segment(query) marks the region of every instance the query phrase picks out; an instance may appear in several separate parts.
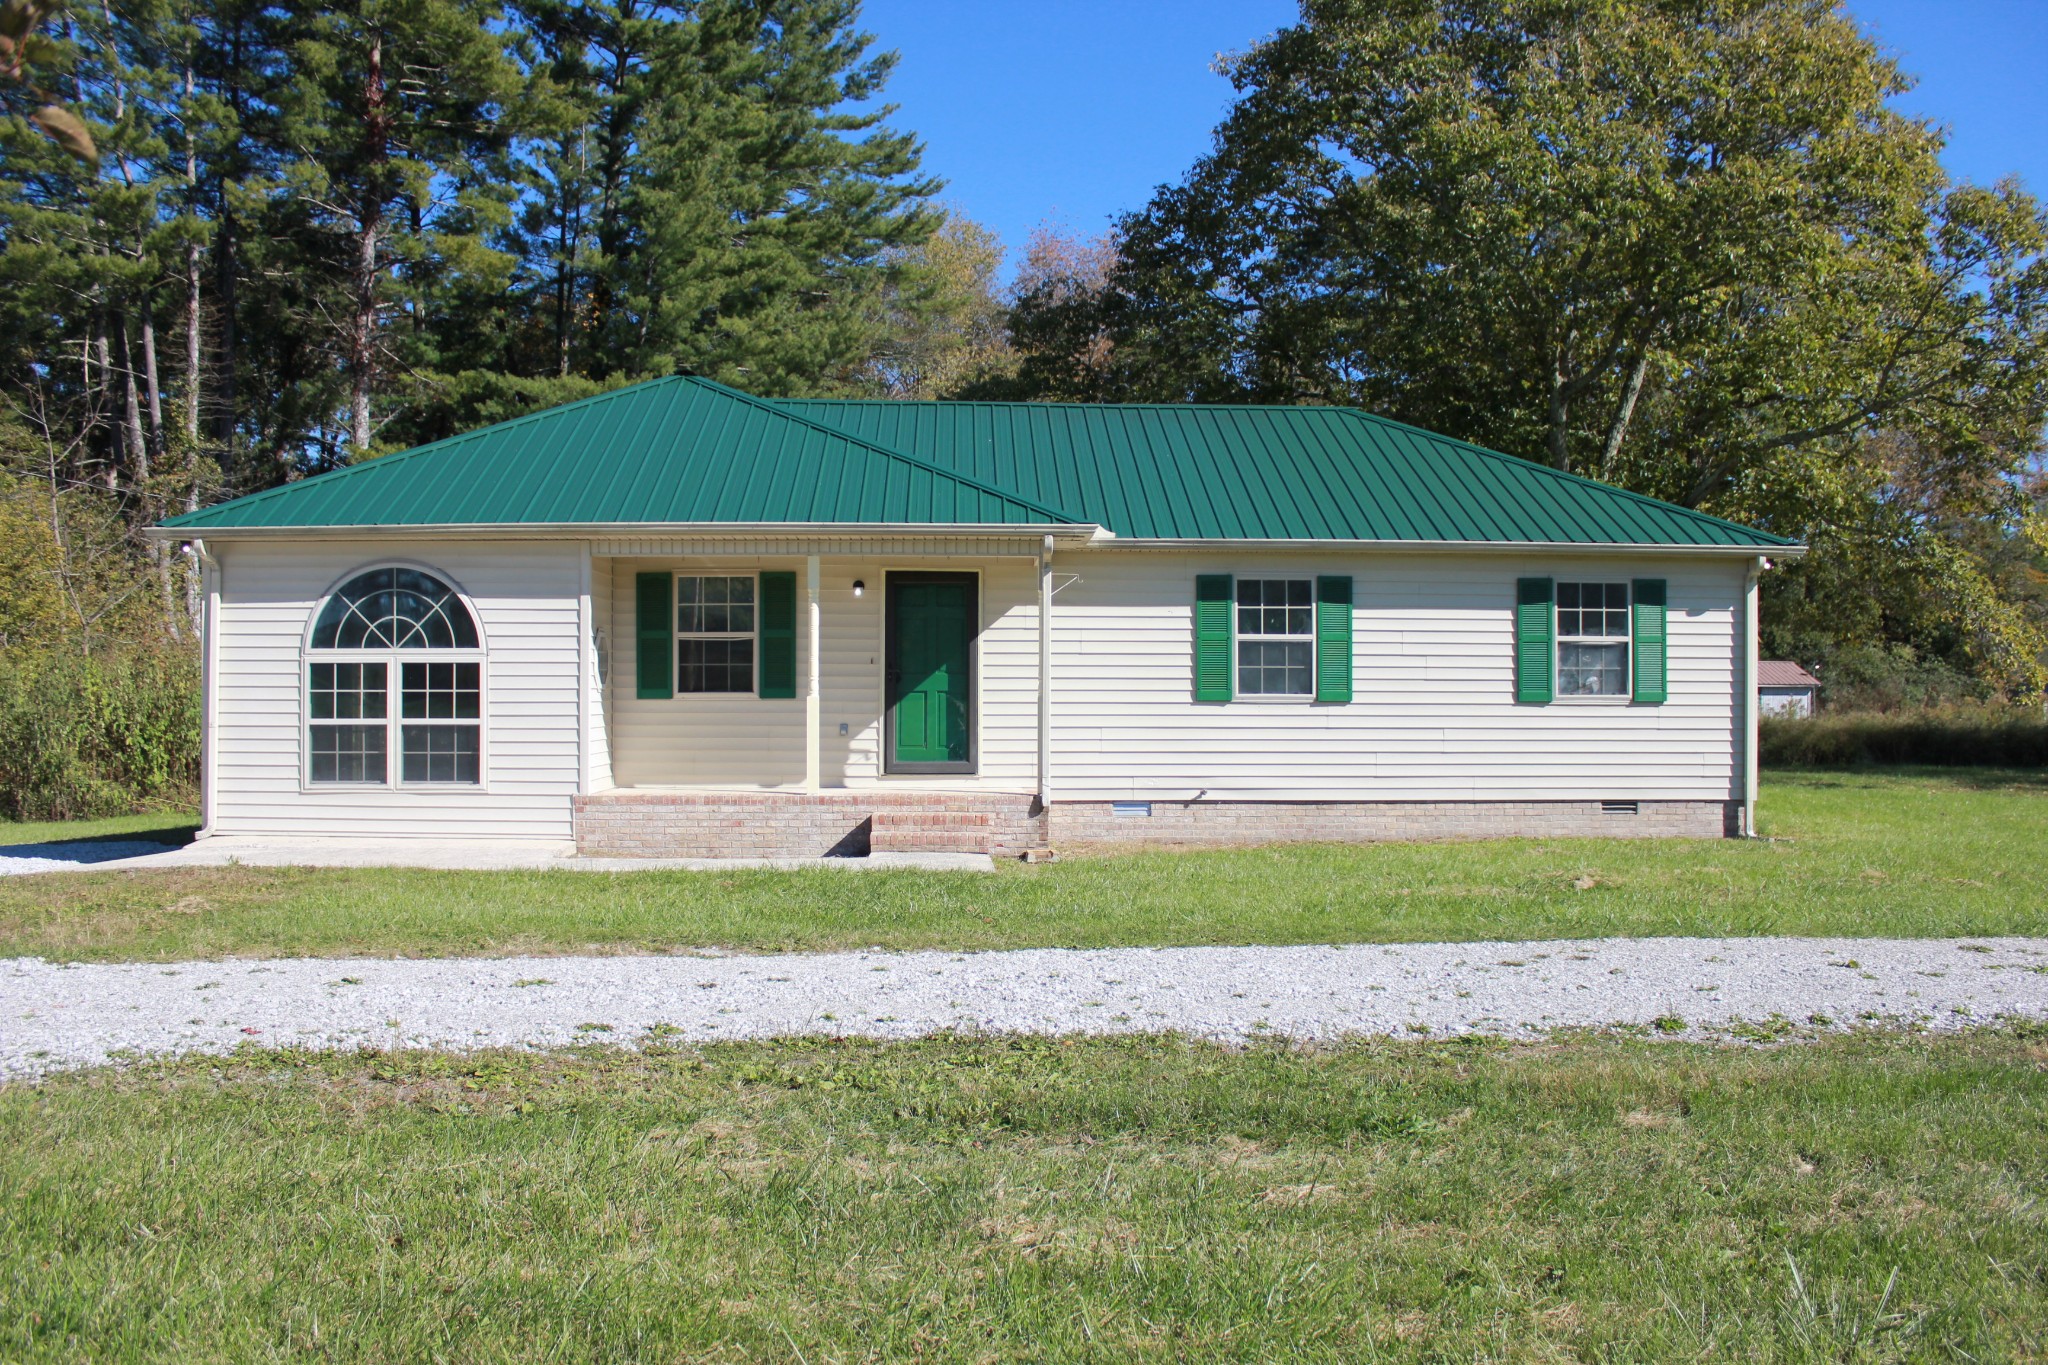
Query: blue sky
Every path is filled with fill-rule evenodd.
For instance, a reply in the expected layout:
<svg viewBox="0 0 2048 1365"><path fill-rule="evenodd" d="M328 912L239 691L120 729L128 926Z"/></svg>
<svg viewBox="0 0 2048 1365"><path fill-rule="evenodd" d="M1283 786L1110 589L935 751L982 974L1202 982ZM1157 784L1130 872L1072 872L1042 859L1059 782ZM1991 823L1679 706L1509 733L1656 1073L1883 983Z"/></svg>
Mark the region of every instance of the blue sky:
<svg viewBox="0 0 2048 1365"><path fill-rule="evenodd" d="M1017 249L1041 221L1083 232L1101 231L1119 213L1141 207L1157 184L1176 180L1204 150L1232 91L1210 68L1217 53L1243 49L1295 16L1293 0L865 0L862 24L902 57L887 97L902 107L896 121L925 138L927 168L949 180L947 198ZM1922 80L1900 107L1950 127L1950 173L1984 183L2015 172L2039 195L2048 188L2048 0L1850 0L1851 11Z"/></svg>

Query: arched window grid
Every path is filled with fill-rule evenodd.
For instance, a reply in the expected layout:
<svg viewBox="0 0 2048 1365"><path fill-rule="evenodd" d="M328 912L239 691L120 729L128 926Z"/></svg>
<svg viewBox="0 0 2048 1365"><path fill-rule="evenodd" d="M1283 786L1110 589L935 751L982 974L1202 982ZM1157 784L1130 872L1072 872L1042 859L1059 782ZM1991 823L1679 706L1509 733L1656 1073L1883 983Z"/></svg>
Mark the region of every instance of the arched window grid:
<svg viewBox="0 0 2048 1365"><path fill-rule="evenodd" d="M353 574L324 601L308 633L305 656L305 779L310 786L411 788L482 787L485 768L485 657L474 614L459 592L435 572L404 565L384 565Z"/></svg>

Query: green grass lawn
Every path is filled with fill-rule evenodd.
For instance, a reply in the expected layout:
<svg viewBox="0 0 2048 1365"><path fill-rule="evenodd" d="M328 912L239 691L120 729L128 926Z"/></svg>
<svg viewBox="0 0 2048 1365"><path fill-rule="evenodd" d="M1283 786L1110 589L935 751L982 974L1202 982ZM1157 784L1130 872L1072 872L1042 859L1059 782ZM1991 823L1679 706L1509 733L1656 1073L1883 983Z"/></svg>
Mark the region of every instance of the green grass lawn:
<svg viewBox="0 0 2048 1365"><path fill-rule="evenodd" d="M95 960L285 955L631 952L710 946L738 949L948 948L1398 941L1629 935L1979 935L2048 934L2048 773L1771 774L1760 813L1767 841L1550 840L1294 847L1075 859L1048 866L1006 865L994 874L818 871L589 873L221 868L0 879L0 954Z"/></svg>
<svg viewBox="0 0 2048 1365"><path fill-rule="evenodd" d="M632 1053L318 1056L267 1052L0 1088L0 1357L8 1360L973 1360L2022 1360L2048 1351L2048 1045L2037 1029L1944 1037L1860 1036L1767 1050L1590 1039L1545 1047L1436 1041L1233 1051L1174 1039L807 1042Z"/></svg>

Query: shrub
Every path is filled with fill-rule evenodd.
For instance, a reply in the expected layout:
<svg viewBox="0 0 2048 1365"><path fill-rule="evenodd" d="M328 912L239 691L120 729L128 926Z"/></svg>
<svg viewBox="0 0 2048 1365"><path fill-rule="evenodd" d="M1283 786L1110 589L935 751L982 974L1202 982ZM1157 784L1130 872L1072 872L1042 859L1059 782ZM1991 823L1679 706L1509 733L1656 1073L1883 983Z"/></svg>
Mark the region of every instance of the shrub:
<svg viewBox="0 0 2048 1365"><path fill-rule="evenodd" d="M93 655L33 652L21 647L0 652L0 817L16 820L72 819L193 805L198 795L201 739L200 668L195 648L165 644L107 649Z"/></svg>
<svg viewBox="0 0 2048 1365"><path fill-rule="evenodd" d="M2048 766L2048 721L2038 709L1968 706L1895 713L1827 711L1810 718L1763 717L1760 727L1760 760L1764 765L1787 767L1848 767L1868 765L1943 765L2005 767Z"/></svg>

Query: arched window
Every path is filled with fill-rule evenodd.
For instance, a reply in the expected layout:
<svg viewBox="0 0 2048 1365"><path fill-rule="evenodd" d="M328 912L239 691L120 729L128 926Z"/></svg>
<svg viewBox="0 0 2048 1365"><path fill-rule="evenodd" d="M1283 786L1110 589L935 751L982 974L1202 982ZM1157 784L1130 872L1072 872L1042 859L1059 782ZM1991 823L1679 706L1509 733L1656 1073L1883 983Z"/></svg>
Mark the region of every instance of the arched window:
<svg viewBox="0 0 2048 1365"><path fill-rule="evenodd" d="M320 784L478 784L481 779L482 652L476 622L455 590L429 573L407 567L383 567L352 577L328 599L313 628L308 652L308 780ZM397 773L392 773L391 754L398 755Z"/></svg>

